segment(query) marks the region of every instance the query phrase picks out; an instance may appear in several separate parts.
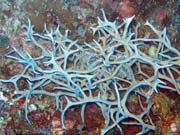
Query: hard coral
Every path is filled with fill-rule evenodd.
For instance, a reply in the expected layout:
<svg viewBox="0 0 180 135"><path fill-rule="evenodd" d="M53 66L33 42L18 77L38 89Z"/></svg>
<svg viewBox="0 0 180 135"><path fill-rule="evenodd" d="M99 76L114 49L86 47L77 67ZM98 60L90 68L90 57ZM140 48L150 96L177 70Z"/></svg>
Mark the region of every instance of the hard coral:
<svg viewBox="0 0 180 135"><path fill-rule="evenodd" d="M119 129L119 132L123 133L123 126L139 126L137 134L144 134L151 130L155 130L155 126L151 118L150 111L152 107L151 97L154 93L158 92L158 88L168 89L180 93L179 78L175 78L172 73L176 72L180 77L180 73L177 69L180 65L180 52L176 49L172 47L169 39L166 33L166 29L158 30L147 21L145 25L149 27L157 35L152 38L150 36L138 37L137 30L133 33L133 29L129 28L133 18L126 18L122 24L108 21L103 10L102 9L103 19L98 18L98 26L91 29L97 38L92 42L79 45L77 41L69 39L68 30L63 35L59 30L59 26L54 30L49 31L46 26L44 29L46 33L40 34L34 31L30 20L22 26L26 29L25 36L25 42L33 42L36 47L40 50L40 55L36 56L32 56L27 52L22 49L13 47L11 51L6 54L7 57L24 66L24 68L22 72L13 76L6 80L0 79L0 83L5 83L12 84L15 90L11 92L12 102L16 103L19 99L24 98L25 118L30 123L28 106L29 107L29 100L32 96L36 96L40 95L52 97L56 103L56 110L60 112L60 117L62 128L67 130L66 119L66 115L69 109L77 106L81 107L81 119L83 124L85 124L85 117L87 109L87 105L92 104L96 104L101 112L104 119L104 126L101 131L101 135L104 135L112 129L116 127ZM140 50L140 46L146 46L148 49L148 44L153 44L158 48L153 57L152 57ZM137 95L135 97L130 99L142 110L139 113L135 112L127 106L128 98L133 95ZM42 39L51 43L51 49L47 49L42 43L37 41L37 39ZM20 89L18 82L20 80L25 80L26 85L24 89ZM151 67L153 74L145 73L143 67ZM54 84L51 91L44 89L45 86L52 83ZM168 80L175 87L170 87L165 84ZM9 92L8 88L2 88L2 91ZM135 78L140 75L142 79L137 79Z"/></svg>

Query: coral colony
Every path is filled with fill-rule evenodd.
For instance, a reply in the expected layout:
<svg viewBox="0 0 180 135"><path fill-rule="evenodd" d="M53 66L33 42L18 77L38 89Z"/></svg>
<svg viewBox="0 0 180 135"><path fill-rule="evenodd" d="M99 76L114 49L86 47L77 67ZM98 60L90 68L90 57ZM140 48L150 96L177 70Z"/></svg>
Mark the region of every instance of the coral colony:
<svg viewBox="0 0 180 135"><path fill-rule="evenodd" d="M174 73L180 74L177 68L180 66L180 52L172 46L169 39L166 34L166 27L161 31L156 29L153 25L148 22L144 24L153 31L156 37L148 33L142 37L138 37L138 27L133 30L130 25L134 17L124 19L122 24L108 21L103 10L102 11L103 15L102 19L98 17L98 27L92 28L95 39L91 43L78 44L78 41L74 41L70 39L67 30L63 35L59 30L59 26L54 30L48 30L46 26L44 27L45 34L39 34L34 31L29 19L27 25L23 25L26 31L25 34L25 40L28 46L29 42L33 43L40 54L33 56L29 53L19 48L12 47L13 49L6 54L7 57L24 66L24 68L22 72L5 80L1 79L0 83L11 83L14 87L15 91L11 92L12 101L15 102L22 98L26 98L24 104L26 120L31 124L31 120L28 118L29 108L29 100L31 96L41 95L53 97L56 103L56 109L61 112L62 129L68 130L64 124L66 112L71 108L77 106L81 107L81 114L82 123L85 123L85 116L86 106L89 104L95 104L99 107L104 118L104 127L101 131L101 135L105 134L112 129L116 127L122 132L123 132L122 126L141 126L140 130L138 134L141 135L151 130L155 130L156 128L150 116L150 110L152 107L151 97L153 93L158 93L159 88L180 92L180 78L174 77ZM139 107L138 112L132 111L128 106L128 101L133 100L133 96L137 100ZM36 40L40 40L39 39L52 42L50 47L46 47ZM18 85L18 80L25 80L27 85L23 90ZM51 83L55 84L51 91L48 91L43 88ZM148 48L147 52L142 50L141 47ZM174 87L170 87L166 82L173 84ZM8 92L8 87L2 90Z"/></svg>

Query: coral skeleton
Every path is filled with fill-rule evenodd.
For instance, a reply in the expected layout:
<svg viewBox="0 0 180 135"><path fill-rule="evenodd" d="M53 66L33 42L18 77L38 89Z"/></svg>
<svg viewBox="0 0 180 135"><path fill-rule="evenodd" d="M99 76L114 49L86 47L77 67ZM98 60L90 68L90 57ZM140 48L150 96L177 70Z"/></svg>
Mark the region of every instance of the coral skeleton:
<svg viewBox="0 0 180 135"><path fill-rule="evenodd" d="M141 130L136 134L141 135L156 129L156 128L150 115L150 111L153 105L151 99L152 93L158 93L160 88L180 93L180 78L175 77L174 72L180 76L180 72L178 69L180 66L180 52L172 46L167 34L166 28L159 30L147 21L145 25L151 29L156 37L148 33L142 37L138 37L138 29L134 30L131 26L131 23L134 17L124 19L123 23L119 24L115 21L111 22L107 19L103 10L102 11L102 16L98 18L98 25L92 28L95 39L91 42L80 44L76 41L70 39L68 30L63 33L60 33L59 26L53 30L48 30L45 24L44 34L36 33L33 29L30 19L22 26L25 30L25 40L27 47L29 42L33 43L40 54L34 56L19 48L12 47L12 50L6 54L6 57L17 63L21 64L25 67L22 72L7 79L0 79L4 92L9 92L5 85L10 83L14 86L14 91L10 93L13 102L17 102L20 98L25 98L24 109L25 107L25 118L29 123L33 122L28 117L29 98L40 95L53 97L56 103L56 110L61 112L62 129L68 130L65 125L65 116L67 111L71 108L77 106L81 107L81 115L82 123L85 123L85 116L86 106L89 104L95 104L99 107L104 118L104 127L101 131L101 135L105 134L112 129L116 127L123 133L122 126L140 126ZM138 113L131 110L128 106L129 101L133 95L137 98L139 109ZM141 47L150 48L151 44L156 47L156 51L153 52L153 57L141 50ZM27 85L23 90L19 88L18 81L25 80ZM50 49L42 45L39 39L51 42ZM45 86L52 83L56 85L49 91L45 90ZM171 83L175 87L170 87L167 82ZM145 66L146 71L142 70Z"/></svg>

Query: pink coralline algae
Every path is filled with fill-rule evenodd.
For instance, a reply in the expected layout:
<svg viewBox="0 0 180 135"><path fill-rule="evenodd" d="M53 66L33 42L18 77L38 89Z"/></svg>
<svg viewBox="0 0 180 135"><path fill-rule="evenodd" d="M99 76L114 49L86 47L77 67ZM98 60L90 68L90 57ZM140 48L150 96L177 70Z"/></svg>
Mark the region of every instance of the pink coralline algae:
<svg viewBox="0 0 180 135"><path fill-rule="evenodd" d="M132 2L128 0L123 0L125 1L120 2L118 7L118 11L119 15L121 18L125 18L133 16L136 12L137 10L137 6L135 2Z"/></svg>
<svg viewBox="0 0 180 135"><path fill-rule="evenodd" d="M157 10L155 15L155 19L160 21L164 20L167 16L167 13L165 9L160 8L160 9Z"/></svg>

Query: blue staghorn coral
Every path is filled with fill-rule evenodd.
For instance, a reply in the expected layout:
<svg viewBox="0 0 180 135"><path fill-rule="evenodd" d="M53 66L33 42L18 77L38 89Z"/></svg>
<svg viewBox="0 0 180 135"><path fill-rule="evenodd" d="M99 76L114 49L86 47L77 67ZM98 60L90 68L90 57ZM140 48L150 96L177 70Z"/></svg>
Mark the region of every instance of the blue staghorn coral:
<svg viewBox="0 0 180 135"><path fill-rule="evenodd" d="M169 39L166 34L166 28L161 31L156 29L153 25L148 22L144 23L157 35L157 38L153 38L148 34L144 37L138 38L138 30L136 29L134 34L129 26L134 17L128 18L121 24L117 24L117 22L112 22L108 21L103 10L102 9L103 19L98 18L98 27L92 28L93 32L97 39L79 46L78 41L74 41L70 39L67 30L63 35L59 30L59 26L54 30L49 31L45 25L45 34L42 35L34 32L30 20L28 20L28 24L23 26L26 31L25 33L25 42L32 42L41 53L37 56L32 56L26 51L13 47L12 50L5 56L24 66L23 71L19 74L13 76L6 80L1 79L0 83L12 83L15 90L11 94L13 102L15 102L22 98L25 98L25 104L24 104L26 120L31 123L28 117L28 113L29 99L31 96L42 95L54 97L56 102L56 109L61 112L62 128L67 129L64 122L66 112L72 107L77 106L81 106L81 114L82 122L85 123L85 113L87 104L92 103L97 104L100 108L105 121L105 126L101 131L101 135L105 134L110 130L116 127L123 133L121 125L137 125L142 127L139 135L146 133L151 130L155 130L155 126L149 114L152 106L151 97L154 92L158 92L158 88L163 88L175 91L180 92L180 78L175 78L172 73L174 71L180 74L177 69L180 65L180 52L176 49L172 47ZM127 105L128 99L133 95L138 97L139 107L141 111L137 114L131 111L130 110ZM147 47L152 44L155 46L153 57L142 51L139 47L143 46ZM28 87L21 91L17 83L17 82L22 79L26 80ZM48 49L41 44L38 39L49 41L51 42L51 49ZM46 91L43 87L53 82L55 85L51 91ZM149 67L153 70L153 74L148 74L142 70L143 66ZM174 88L167 86L165 80L171 83L175 86ZM144 75L142 79L137 79L138 74ZM2 89L7 92L9 89ZM142 103L146 101L146 105ZM130 122L126 120L130 118Z"/></svg>

